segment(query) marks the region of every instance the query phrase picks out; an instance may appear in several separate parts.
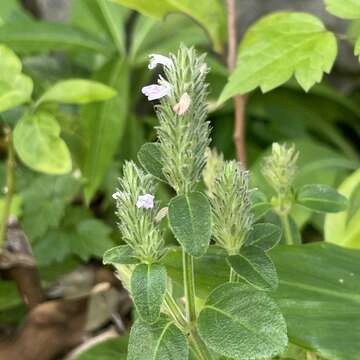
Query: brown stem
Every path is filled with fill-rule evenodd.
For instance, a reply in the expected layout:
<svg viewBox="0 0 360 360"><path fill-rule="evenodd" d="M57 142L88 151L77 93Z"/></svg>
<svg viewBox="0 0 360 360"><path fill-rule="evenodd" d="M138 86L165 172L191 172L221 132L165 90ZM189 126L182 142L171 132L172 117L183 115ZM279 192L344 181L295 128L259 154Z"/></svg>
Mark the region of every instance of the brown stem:
<svg viewBox="0 0 360 360"><path fill-rule="evenodd" d="M245 167L246 163L245 136L245 109L246 101L245 97L237 94L234 98L235 107L234 130L234 140L236 149L236 153L237 159L241 161ZM228 52L227 63L229 71L231 72L235 69L236 65L237 39L237 29L236 18L237 14L236 9L236 0L227 0L228 18Z"/></svg>

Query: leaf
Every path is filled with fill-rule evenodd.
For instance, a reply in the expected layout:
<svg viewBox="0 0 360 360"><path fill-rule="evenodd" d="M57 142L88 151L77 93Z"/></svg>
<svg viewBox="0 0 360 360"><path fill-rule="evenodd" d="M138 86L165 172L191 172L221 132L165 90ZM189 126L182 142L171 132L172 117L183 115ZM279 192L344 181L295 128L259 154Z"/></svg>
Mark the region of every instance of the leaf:
<svg viewBox="0 0 360 360"><path fill-rule="evenodd" d="M1 293L0 301L0 308L1 312L8 311L13 307L20 305L22 302L22 300L17 289L16 283L11 281L2 280L0 283L0 295Z"/></svg>
<svg viewBox="0 0 360 360"><path fill-rule="evenodd" d="M244 246L254 246L258 247L263 250L266 251L270 250L278 244L281 238L282 233L281 229L277 226L269 223L260 223L254 225L252 230L248 233Z"/></svg>
<svg viewBox="0 0 360 360"><path fill-rule="evenodd" d="M251 210L254 215L256 220L258 220L262 218L266 213L272 209L272 205L268 199L267 198L265 194L258 190L254 190L256 191L251 192L250 197L251 195L251 202L252 206Z"/></svg>
<svg viewBox="0 0 360 360"><path fill-rule="evenodd" d="M128 338L125 336L117 336L119 337L112 338L105 340L99 342L92 346L86 348L86 350L82 352L73 359L76 360L116 360L127 360L127 352Z"/></svg>
<svg viewBox="0 0 360 360"><path fill-rule="evenodd" d="M80 79L71 79L67 80L64 80L57 83L48 89L41 97L37 103L50 102L56 102L72 104L86 104L92 102L107 100L115 96L116 95L116 91L108 86L95 81Z"/></svg>
<svg viewBox="0 0 360 360"><path fill-rule="evenodd" d="M33 114L25 115L17 124L14 131L14 145L17 153L21 160L31 169L49 174L64 174L70 172L72 167L72 163L70 153L66 144L60 136L61 129L56 119L51 113L40 111Z"/></svg>
<svg viewBox="0 0 360 360"><path fill-rule="evenodd" d="M140 316L145 322L152 323L156 322L159 318L161 305L162 305L166 289L166 282L167 280L166 269L163 265L157 264L138 264L136 267L131 276L131 294L133 298L136 309Z"/></svg>
<svg viewBox="0 0 360 360"><path fill-rule="evenodd" d="M281 85L290 79L293 75L306 92L316 83L321 81L323 72L329 73L334 62L337 51L336 39L333 33L327 31L321 21L312 15L304 13L292 12L280 12L273 14L267 15L252 25L245 35L240 45L236 69L231 76L220 97L219 102L223 102L234 95L247 93L259 86L264 93Z"/></svg>
<svg viewBox="0 0 360 360"><path fill-rule="evenodd" d="M128 360L187 360L189 356L189 350L186 338L182 332L176 327L174 323L164 316L161 316L160 320L154 324L149 324L141 321L140 319L136 321L131 330L130 335L128 351Z"/></svg>
<svg viewBox="0 0 360 360"><path fill-rule="evenodd" d="M139 261L135 256L133 249L130 246L126 245L121 245L112 248L106 251L103 256L103 263L104 265L113 264L137 264Z"/></svg>
<svg viewBox="0 0 360 360"><path fill-rule="evenodd" d="M139 12L147 16L153 17L159 20L165 18L167 14L174 12L180 12L184 13L192 18L202 26L208 33L213 43L215 51L221 52L223 47L222 43L224 38L226 23L225 10L222 4L219 0L200 0L195 3L189 0L155 0L150 2L142 0L113 0L116 2Z"/></svg>
<svg viewBox="0 0 360 360"><path fill-rule="evenodd" d="M324 231L325 241L346 247L355 248L360 249L360 202L358 193L360 184L360 170L357 170L347 178L344 181L339 187L338 192L350 198L350 206L346 211L336 214L327 214L325 218Z"/></svg>
<svg viewBox="0 0 360 360"><path fill-rule="evenodd" d="M286 323L278 307L265 293L253 291L245 290L238 284L231 283L227 283L216 288L209 296L199 316L198 323L199 332L206 345L219 354L235 359L260 359L274 356L284 351L288 341L287 336Z"/></svg>
<svg viewBox="0 0 360 360"><path fill-rule="evenodd" d="M33 83L31 79L23 74L22 73L22 65L20 60L13 51L2 45L0 45L0 112L6 111L30 100L33 89Z"/></svg>
<svg viewBox="0 0 360 360"><path fill-rule="evenodd" d="M348 19L356 19L360 18L360 1L358 0L324 0L326 6L326 10L332 14L341 18Z"/></svg>
<svg viewBox="0 0 360 360"><path fill-rule="evenodd" d="M270 252L279 275L279 287L275 292L269 293L279 305L284 315L288 328L289 340L293 343L318 353L327 359L346 360L357 360L360 349L359 337L360 329L360 314L358 310L360 305L360 269L358 265L360 261L360 250L347 249L327 243L320 242L312 244L288 246L279 246ZM207 254L200 259L195 259L196 292L197 296L204 298L216 287L228 280L229 272L226 263L226 252L217 248L210 248ZM168 272L175 284L181 286L182 282L182 256L181 251L169 253L164 260ZM342 346L346 342L347 346Z"/></svg>
<svg viewBox="0 0 360 360"><path fill-rule="evenodd" d="M5 24L0 27L0 43L7 45L15 51L20 53L43 52L47 52L53 50L59 51L64 50L82 50L91 51L107 55L111 54L114 50L111 43L105 41L80 29L67 24L58 22L36 21L27 21L18 21Z"/></svg>
<svg viewBox="0 0 360 360"><path fill-rule="evenodd" d="M339 212L344 211L347 207L347 199L342 195L332 188L326 185L316 184L308 184L310 185L305 185L300 188L297 193L296 202L301 205L306 207L314 211L321 212Z"/></svg>
<svg viewBox="0 0 360 360"><path fill-rule="evenodd" d="M278 278L276 269L270 257L262 250L254 246L249 246L242 249L239 255L229 256L227 260L232 269L245 281L259 290L263 290L270 291L276 289L278 285Z"/></svg>
<svg viewBox="0 0 360 360"><path fill-rule="evenodd" d="M158 143L144 143L141 147L138 153L138 159L141 164L146 171L154 176L158 179L162 181L166 182L166 179L162 172L163 162L162 164L161 154Z"/></svg>
<svg viewBox="0 0 360 360"><path fill-rule="evenodd" d="M172 199L169 204L168 214L170 227L177 240L184 248L187 253L196 257L200 257L206 253L210 241L211 233L211 212L208 199L201 193L197 192L193 192L185 195L180 195Z"/></svg>
<svg viewBox="0 0 360 360"><path fill-rule="evenodd" d="M83 107L81 117L82 132L86 142L86 146L81 166L83 175L87 181L85 188L85 196L88 203L101 183L110 165L125 128L125 124L128 113L129 71L125 60L120 60L114 59L107 64L95 77L95 79L104 83L118 91L117 96L105 102L87 105Z"/></svg>

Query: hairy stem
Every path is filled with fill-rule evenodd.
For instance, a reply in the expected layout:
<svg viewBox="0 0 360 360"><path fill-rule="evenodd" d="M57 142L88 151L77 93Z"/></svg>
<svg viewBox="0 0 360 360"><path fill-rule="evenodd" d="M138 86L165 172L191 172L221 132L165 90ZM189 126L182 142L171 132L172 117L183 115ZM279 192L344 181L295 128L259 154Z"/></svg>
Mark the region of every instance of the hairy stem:
<svg viewBox="0 0 360 360"><path fill-rule="evenodd" d="M295 244L294 243L294 239L293 238L289 220L289 218L288 214L281 214L280 217L283 228L284 229L285 239L286 244L291 245Z"/></svg>
<svg viewBox="0 0 360 360"><path fill-rule="evenodd" d="M188 254L183 250L183 271L184 289L186 301L186 318L190 325L196 324L196 315L195 294L194 271L194 265L192 256Z"/></svg>
<svg viewBox="0 0 360 360"><path fill-rule="evenodd" d="M15 155L12 140L12 134L10 129L6 127L6 140L8 153L7 157L6 172L6 192L5 201L3 209L3 213L1 214L0 225L0 250L3 245L6 239L6 235L7 225L10 214L11 206L14 193L15 189Z"/></svg>
<svg viewBox="0 0 360 360"><path fill-rule="evenodd" d="M165 302L165 304L170 314L177 323L181 328L186 329L187 327L187 323L182 311L181 310L175 300L169 292L167 291L164 298Z"/></svg>
<svg viewBox="0 0 360 360"><path fill-rule="evenodd" d="M241 161L245 166L246 162L245 137L245 112L246 100L244 96L238 95L234 97L235 108L234 129L234 140L236 149L236 153L237 159ZM237 14L236 9L236 0L227 0L228 18L228 53L227 62L228 68L231 72L235 69L236 65L237 39L237 34L236 36L237 29L236 18Z"/></svg>

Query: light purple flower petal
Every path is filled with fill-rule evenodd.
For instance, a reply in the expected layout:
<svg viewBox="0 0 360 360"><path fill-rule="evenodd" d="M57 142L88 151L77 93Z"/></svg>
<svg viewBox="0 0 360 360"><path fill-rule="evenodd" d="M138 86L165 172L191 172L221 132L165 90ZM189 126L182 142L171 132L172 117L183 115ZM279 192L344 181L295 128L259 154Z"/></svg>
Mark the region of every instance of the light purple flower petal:
<svg viewBox="0 0 360 360"><path fill-rule="evenodd" d="M146 194L144 195L140 195L138 198L136 205L137 208L152 209L154 206L154 196L150 194Z"/></svg>
<svg viewBox="0 0 360 360"><path fill-rule="evenodd" d="M167 86L163 85L151 84L153 85L146 86L141 89L143 90L141 90L144 95L147 96L149 101L159 99L165 96L169 96L170 94L170 88Z"/></svg>
<svg viewBox="0 0 360 360"><path fill-rule="evenodd" d="M150 61L148 67L149 69L153 69L159 64L160 64L168 68L171 68L173 65L173 63L171 59L170 58L160 54L151 54L149 55Z"/></svg>

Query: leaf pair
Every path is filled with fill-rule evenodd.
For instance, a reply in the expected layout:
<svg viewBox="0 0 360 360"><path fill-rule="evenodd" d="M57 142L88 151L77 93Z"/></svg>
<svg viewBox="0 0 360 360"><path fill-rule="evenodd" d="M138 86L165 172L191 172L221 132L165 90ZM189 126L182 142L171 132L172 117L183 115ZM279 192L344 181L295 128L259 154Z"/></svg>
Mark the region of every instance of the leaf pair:
<svg viewBox="0 0 360 360"><path fill-rule="evenodd" d="M245 242L238 255L228 256L227 261L231 268L245 281L259 290L267 290L267 291L276 289L278 285L278 278L276 269L270 257L266 252L270 250L280 241L281 236L281 232L280 228L272 224L256 224L253 229L249 234Z"/></svg>

